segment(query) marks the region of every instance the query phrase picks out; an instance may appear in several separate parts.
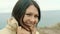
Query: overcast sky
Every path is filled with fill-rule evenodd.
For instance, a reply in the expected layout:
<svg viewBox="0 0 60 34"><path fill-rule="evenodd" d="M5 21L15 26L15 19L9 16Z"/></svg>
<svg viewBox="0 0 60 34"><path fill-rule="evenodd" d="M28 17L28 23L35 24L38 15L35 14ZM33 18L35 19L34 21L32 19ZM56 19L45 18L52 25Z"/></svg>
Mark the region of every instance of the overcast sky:
<svg viewBox="0 0 60 34"><path fill-rule="evenodd" d="M41 10L43 11L52 10L60 10L60 0L35 0L39 5ZM13 8L15 4L18 0L0 0L0 13L11 13Z"/></svg>

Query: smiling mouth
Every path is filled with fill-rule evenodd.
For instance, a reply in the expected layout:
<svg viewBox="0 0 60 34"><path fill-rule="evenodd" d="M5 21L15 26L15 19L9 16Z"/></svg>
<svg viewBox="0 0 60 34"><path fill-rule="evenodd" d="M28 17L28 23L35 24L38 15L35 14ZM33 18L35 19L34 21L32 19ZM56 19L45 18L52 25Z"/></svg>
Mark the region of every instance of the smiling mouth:
<svg viewBox="0 0 60 34"><path fill-rule="evenodd" d="M33 23L26 23L26 25L31 26L35 26L35 24Z"/></svg>

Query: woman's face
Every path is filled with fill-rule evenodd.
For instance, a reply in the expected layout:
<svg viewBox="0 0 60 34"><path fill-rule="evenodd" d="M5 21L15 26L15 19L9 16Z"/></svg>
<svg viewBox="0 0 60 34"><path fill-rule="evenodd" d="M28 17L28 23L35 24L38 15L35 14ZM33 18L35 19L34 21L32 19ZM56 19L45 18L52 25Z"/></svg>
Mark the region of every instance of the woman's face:
<svg viewBox="0 0 60 34"><path fill-rule="evenodd" d="M27 25L31 27L31 26L35 26L38 22L38 16L39 16L37 8L33 5L30 5L27 9L23 19L23 22Z"/></svg>

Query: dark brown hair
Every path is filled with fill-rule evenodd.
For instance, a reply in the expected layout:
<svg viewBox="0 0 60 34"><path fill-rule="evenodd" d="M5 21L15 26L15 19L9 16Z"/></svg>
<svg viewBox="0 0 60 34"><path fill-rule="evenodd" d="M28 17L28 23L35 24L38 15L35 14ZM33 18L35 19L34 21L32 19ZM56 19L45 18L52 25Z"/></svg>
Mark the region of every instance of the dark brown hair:
<svg viewBox="0 0 60 34"><path fill-rule="evenodd" d="M20 0L18 1L17 1L16 5L14 7L12 12L12 16L18 21L18 25L21 26L20 22L19 21L21 18L25 13L27 8L31 5L33 5L38 9L39 17L38 18L40 22L41 13L40 15L40 9L37 3L33 0Z"/></svg>

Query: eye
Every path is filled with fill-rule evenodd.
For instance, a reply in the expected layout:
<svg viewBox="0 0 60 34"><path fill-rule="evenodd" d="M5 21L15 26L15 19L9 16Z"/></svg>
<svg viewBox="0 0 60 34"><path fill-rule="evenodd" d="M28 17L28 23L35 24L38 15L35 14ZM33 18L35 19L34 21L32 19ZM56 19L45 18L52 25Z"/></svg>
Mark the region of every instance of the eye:
<svg viewBox="0 0 60 34"><path fill-rule="evenodd" d="M25 15L30 16L33 14L28 13Z"/></svg>
<svg viewBox="0 0 60 34"><path fill-rule="evenodd" d="M38 18L40 16L36 15L35 14L35 18Z"/></svg>

